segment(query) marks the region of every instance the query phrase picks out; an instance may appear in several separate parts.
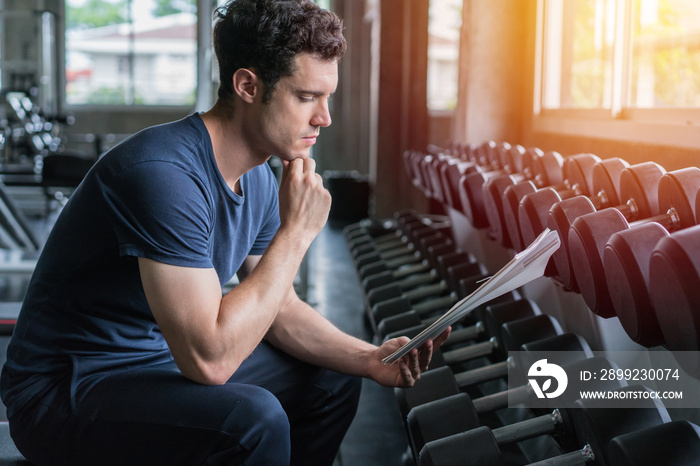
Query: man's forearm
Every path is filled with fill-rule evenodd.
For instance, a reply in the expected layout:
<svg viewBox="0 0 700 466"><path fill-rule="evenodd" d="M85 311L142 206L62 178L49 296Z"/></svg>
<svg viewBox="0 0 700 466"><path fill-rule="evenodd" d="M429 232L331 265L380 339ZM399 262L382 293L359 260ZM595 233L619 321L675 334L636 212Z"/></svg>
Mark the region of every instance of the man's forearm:
<svg viewBox="0 0 700 466"><path fill-rule="evenodd" d="M289 354L301 360L323 367L348 374L367 377L369 373L371 364L377 363L370 355L376 350L375 346L345 333L340 330L315 310L301 300L297 299L284 307L279 313L268 333L267 338L271 343Z"/></svg>

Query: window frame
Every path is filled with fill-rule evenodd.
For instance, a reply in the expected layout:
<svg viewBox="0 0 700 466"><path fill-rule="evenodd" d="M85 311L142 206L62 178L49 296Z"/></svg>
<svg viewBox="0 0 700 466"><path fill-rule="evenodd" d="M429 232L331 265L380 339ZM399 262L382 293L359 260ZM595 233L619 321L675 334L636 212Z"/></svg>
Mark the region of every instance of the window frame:
<svg viewBox="0 0 700 466"><path fill-rule="evenodd" d="M617 16L614 48L612 104L611 109L563 109L543 108L545 69L545 13L547 0L537 0L536 40L533 110L533 130L537 132L558 134L599 139L607 139L693 148L700 148L700 107L674 108L635 108L626 106L628 87L628 68L631 49L630 40L630 21L632 5L632 0L617 0L618 10L624 13Z"/></svg>

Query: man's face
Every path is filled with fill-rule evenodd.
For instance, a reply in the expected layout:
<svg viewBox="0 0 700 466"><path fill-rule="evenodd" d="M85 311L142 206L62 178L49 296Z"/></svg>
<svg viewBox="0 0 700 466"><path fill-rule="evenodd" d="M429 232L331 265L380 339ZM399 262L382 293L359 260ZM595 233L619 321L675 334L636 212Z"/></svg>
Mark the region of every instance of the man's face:
<svg viewBox="0 0 700 466"><path fill-rule="evenodd" d="M256 146L267 154L274 154L284 160L308 157L310 148L316 141L320 128L329 126L331 122L328 105L330 96L335 92L338 81L337 62L320 60L307 53L302 53L295 58L296 70L292 76L284 77L277 83L269 102L263 104L260 96L256 101L259 127L251 129L257 142Z"/></svg>

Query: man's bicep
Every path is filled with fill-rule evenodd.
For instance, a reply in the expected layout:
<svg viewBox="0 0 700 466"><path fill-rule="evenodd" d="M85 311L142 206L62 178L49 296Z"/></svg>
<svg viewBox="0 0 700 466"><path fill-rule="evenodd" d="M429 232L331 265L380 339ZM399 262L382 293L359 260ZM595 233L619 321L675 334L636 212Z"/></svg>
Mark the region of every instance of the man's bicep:
<svg viewBox="0 0 700 466"><path fill-rule="evenodd" d="M207 337L207 333L215 326L221 302L221 289L215 269L209 269L175 266L144 258L138 258L139 266L143 288L150 308L176 360L188 352L196 349L189 346Z"/></svg>

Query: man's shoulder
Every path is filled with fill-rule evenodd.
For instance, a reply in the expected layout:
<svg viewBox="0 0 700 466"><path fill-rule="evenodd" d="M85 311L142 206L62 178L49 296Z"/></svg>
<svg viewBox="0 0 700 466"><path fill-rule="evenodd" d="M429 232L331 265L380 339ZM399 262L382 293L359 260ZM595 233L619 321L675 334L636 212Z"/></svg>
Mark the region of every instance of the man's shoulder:
<svg viewBox="0 0 700 466"><path fill-rule="evenodd" d="M183 119L150 127L140 131L126 139L106 153L103 158L105 167L113 173L117 173L130 169L135 169L149 162L160 162L170 165L177 166L186 171L196 170L203 167L206 162L207 145L202 132L193 115Z"/></svg>

